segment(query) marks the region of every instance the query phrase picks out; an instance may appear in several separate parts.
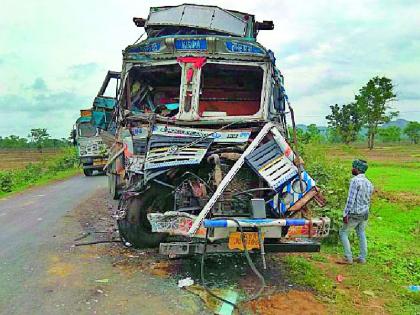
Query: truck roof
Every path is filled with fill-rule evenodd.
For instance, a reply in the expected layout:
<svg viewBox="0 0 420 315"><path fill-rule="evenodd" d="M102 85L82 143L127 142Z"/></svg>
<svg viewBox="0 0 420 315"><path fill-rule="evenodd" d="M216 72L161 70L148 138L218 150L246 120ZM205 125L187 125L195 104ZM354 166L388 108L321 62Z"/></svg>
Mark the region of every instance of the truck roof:
<svg viewBox="0 0 420 315"><path fill-rule="evenodd" d="M223 9L217 6L189 4L183 4L175 6L151 7L147 19L139 18L133 18L134 23L139 27L144 27L148 35L147 39L129 46L123 52L125 61L142 62L154 59L170 59L181 56L190 55L202 55L212 58L221 58L243 60L266 60L268 51L255 40L259 30L270 30L274 28L272 21L256 22L254 15L237 11Z"/></svg>
<svg viewBox="0 0 420 315"><path fill-rule="evenodd" d="M183 4L176 6L151 7L147 19L139 18L132 19L138 27L144 27L149 37L158 37L168 35L194 35L192 34L224 35L249 38L256 38L259 30L270 30L274 28L272 21L256 22L254 15L237 11L224 9L217 6L190 4Z"/></svg>
<svg viewBox="0 0 420 315"><path fill-rule="evenodd" d="M254 17L253 15L226 10L215 6L210 6L190 4L183 4L178 6L152 7L145 23L145 28L148 33L154 28L170 27L202 29L222 34L231 35L241 37L251 37Z"/></svg>

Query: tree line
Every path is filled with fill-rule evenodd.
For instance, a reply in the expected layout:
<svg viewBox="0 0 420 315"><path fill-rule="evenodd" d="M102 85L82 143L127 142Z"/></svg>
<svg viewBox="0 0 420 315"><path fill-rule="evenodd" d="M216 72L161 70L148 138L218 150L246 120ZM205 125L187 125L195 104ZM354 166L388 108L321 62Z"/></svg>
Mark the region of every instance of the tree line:
<svg viewBox="0 0 420 315"><path fill-rule="evenodd" d="M414 144L418 144L420 139L420 123L413 121L408 123L404 129L396 126L382 127L378 129L377 137L380 142L385 143L396 143L407 140ZM299 142L307 144L308 143L345 143L340 135L338 134L336 129L330 127L322 129L315 124L310 124L304 129L300 127L297 127L297 137ZM348 144L351 142L364 142L368 141L368 134L363 134L362 130L357 134L354 137Z"/></svg>
<svg viewBox="0 0 420 315"><path fill-rule="evenodd" d="M369 149L373 149L376 140L378 136L385 142L395 142L401 140L401 133L406 134L412 143L418 144L420 133L420 125L417 121L410 122L403 131L397 127L380 128L383 124L388 122L399 115L399 111L392 111L391 102L396 101L396 94L394 91L394 86L390 78L376 76L368 81L366 85L360 88L353 101L347 104L339 105L337 104L330 106L331 113L325 117L328 122L330 137L337 139L341 142L348 144L360 139L360 132L364 127L367 131L366 140ZM308 137L316 130L310 130Z"/></svg>
<svg viewBox="0 0 420 315"><path fill-rule="evenodd" d="M11 135L4 137L0 136L0 148L35 148L42 152L42 149L47 148L61 148L70 146L69 140L64 138L59 139L51 138L46 128L35 128L30 130L30 132L27 137L20 137L16 135Z"/></svg>

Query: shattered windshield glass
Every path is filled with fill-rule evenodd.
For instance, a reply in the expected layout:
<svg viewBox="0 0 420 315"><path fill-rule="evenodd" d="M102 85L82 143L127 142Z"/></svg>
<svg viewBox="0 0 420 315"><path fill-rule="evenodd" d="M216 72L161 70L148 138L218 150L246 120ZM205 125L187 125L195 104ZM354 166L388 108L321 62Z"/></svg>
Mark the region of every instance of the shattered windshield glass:
<svg viewBox="0 0 420 315"><path fill-rule="evenodd" d="M131 86L130 90L131 98L131 110L134 112L145 112L143 113L153 112L162 116L171 117L178 113L179 105L179 95L181 79L181 67L177 64L170 65L166 65L150 67L138 68L133 69L130 75Z"/></svg>

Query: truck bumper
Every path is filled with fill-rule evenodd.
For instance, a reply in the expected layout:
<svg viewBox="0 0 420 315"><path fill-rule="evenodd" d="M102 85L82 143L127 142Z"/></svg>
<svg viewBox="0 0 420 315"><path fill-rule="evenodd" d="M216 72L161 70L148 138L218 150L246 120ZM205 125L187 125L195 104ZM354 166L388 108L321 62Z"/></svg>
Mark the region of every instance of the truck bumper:
<svg viewBox="0 0 420 315"><path fill-rule="evenodd" d="M205 245L204 243L184 242L173 242L169 243L160 243L159 253L163 255L172 256L182 256L199 254L203 254ZM265 252L277 253L280 252L286 253L299 252L320 252L320 242L291 242L264 244ZM209 243L207 245L206 252L211 254L230 253L239 253L243 251L237 249L230 249L227 243L221 243L215 244ZM254 249L248 252L260 252Z"/></svg>
<svg viewBox="0 0 420 315"><path fill-rule="evenodd" d="M83 167L83 169L90 169L94 170L103 171L103 169L105 165L106 164L100 165L84 164Z"/></svg>
<svg viewBox="0 0 420 315"><path fill-rule="evenodd" d="M81 161L83 168L84 169L90 169L95 170L102 171L107 162L107 158L95 156L91 156L93 157L83 157L82 156Z"/></svg>
<svg viewBox="0 0 420 315"><path fill-rule="evenodd" d="M160 253L164 255L175 256L197 254L203 253L204 249L204 239L208 237L207 251L210 253L230 253L241 252L243 249L238 238L239 225L245 234L261 235L260 241L263 240L264 248L264 252L318 252L320 248L319 240L329 235L330 225L330 218L314 218L310 220L301 218L279 219L274 219L268 218L264 219L240 218L225 218L204 220L196 235L188 241L182 242L160 243ZM160 213L151 213L147 215L151 224L153 232L163 232L171 235L184 236L188 236L188 232L195 219L195 216L188 214L176 212L168 212L164 214ZM261 247L257 245L254 249L248 247L250 252L259 252Z"/></svg>
<svg viewBox="0 0 420 315"><path fill-rule="evenodd" d="M239 217L231 217L233 218L209 219L204 220L194 237L199 238L205 238L207 229L209 229L214 232L209 239L212 241L219 239L228 238L230 233L239 231L238 223L243 229L260 230L264 233L266 238L280 239L307 238L324 238L329 235L330 225L330 219L326 217L309 219L297 218L273 219L272 218L258 219ZM152 228L152 232L168 233L172 235L189 236L188 232L196 218L196 216L184 213L176 212L167 212L165 213L150 213L147 215Z"/></svg>

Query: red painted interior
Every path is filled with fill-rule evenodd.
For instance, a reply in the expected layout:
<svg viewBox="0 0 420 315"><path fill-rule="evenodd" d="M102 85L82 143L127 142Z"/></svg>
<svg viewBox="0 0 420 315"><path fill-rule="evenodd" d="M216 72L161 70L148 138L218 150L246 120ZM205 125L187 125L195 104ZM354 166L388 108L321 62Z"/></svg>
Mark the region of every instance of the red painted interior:
<svg viewBox="0 0 420 315"><path fill-rule="evenodd" d="M245 91L238 89L237 90L233 89L226 90L209 88L203 90L202 94L199 101L199 115L202 116L202 113L206 111L221 112L226 112L227 116L255 115L259 110L260 106L260 95L254 91Z"/></svg>

